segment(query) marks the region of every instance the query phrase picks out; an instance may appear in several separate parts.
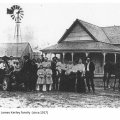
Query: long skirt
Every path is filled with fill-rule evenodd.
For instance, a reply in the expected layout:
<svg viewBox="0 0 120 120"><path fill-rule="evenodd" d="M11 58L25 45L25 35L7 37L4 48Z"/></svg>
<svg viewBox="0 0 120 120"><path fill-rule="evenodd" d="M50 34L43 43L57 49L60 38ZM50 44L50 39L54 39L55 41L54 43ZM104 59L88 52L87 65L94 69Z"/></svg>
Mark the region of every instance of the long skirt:
<svg viewBox="0 0 120 120"><path fill-rule="evenodd" d="M60 82L59 89L60 91L71 92L75 92L75 87L76 77L76 73L71 72L69 75L66 75L64 70L62 70L60 77Z"/></svg>
<svg viewBox="0 0 120 120"><path fill-rule="evenodd" d="M45 78L40 77L42 78L38 77L37 82L37 84L45 84Z"/></svg>
<svg viewBox="0 0 120 120"><path fill-rule="evenodd" d="M62 91L66 91L67 84L66 79L65 71L63 70L62 69L60 76L60 77L59 90Z"/></svg>
<svg viewBox="0 0 120 120"><path fill-rule="evenodd" d="M86 92L86 87L84 79L81 75L83 74L81 72L77 72L77 85L76 86L77 92L82 93Z"/></svg>
<svg viewBox="0 0 120 120"><path fill-rule="evenodd" d="M69 74L68 87L68 91L73 92L75 92L76 86L75 87L76 79L76 73L72 72Z"/></svg>
<svg viewBox="0 0 120 120"><path fill-rule="evenodd" d="M45 84L52 84L53 83L52 76L50 77L46 77L45 82Z"/></svg>

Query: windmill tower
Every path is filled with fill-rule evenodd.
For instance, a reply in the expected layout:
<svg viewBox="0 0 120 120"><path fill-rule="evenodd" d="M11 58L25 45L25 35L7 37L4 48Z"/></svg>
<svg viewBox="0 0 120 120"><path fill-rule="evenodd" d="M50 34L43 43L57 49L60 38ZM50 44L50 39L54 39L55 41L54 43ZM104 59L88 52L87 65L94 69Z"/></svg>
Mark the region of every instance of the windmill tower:
<svg viewBox="0 0 120 120"><path fill-rule="evenodd" d="M22 41L21 35L20 24L24 14L22 13L24 12L20 6L18 5L13 5L9 10L7 7L7 14L9 14L13 20L15 20L16 25L15 26L14 40L15 38L17 45L17 55L18 53L18 43Z"/></svg>

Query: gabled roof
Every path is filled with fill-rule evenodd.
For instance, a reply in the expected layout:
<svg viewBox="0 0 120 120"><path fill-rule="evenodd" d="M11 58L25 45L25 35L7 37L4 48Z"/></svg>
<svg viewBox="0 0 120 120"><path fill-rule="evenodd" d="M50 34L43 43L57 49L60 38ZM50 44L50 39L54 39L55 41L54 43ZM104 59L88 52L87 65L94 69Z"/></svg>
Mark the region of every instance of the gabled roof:
<svg viewBox="0 0 120 120"><path fill-rule="evenodd" d="M26 47L28 47L26 46L30 44L28 43L0 43L0 57L6 56L5 55L9 57L10 56L17 57L21 57L23 53L24 52Z"/></svg>
<svg viewBox="0 0 120 120"><path fill-rule="evenodd" d="M45 52L55 52L70 51L98 51L102 52L100 51L116 52L120 52L120 48L108 43L98 42L96 42L92 41L94 42L62 42L55 45L53 45L42 50L40 51Z"/></svg>
<svg viewBox="0 0 120 120"><path fill-rule="evenodd" d="M71 30L75 25L76 23L80 23L78 24L83 27L86 32L96 41L105 42L106 43L110 43L109 39L102 29L102 28L92 24L86 22L81 20L76 19L72 25L70 27L64 34L58 42L59 43L64 41L65 37L69 34Z"/></svg>
<svg viewBox="0 0 120 120"><path fill-rule="evenodd" d="M58 42L58 44L48 47L40 51L47 52L53 52L70 51L101 51L116 52L120 52L120 47L113 46L115 45L113 44L120 45L120 26L101 27L97 26L81 20L76 19L70 27L64 34ZM66 38L71 32L77 23L78 24L90 35L90 37L94 40L89 41L85 40L84 41L80 40L76 42L77 41L72 41L70 42L64 41Z"/></svg>
<svg viewBox="0 0 120 120"><path fill-rule="evenodd" d="M120 26L110 26L108 27L101 27L104 31L106 35L107 35L109 39L111 44L120 44Z"/></svg>
<svg viewBox="0 0 120 120"><path fill-rule="evenodd" d="M97 39L97 41L108 43L110 43L109 39L101 28L102 27L97 26L87 22L80 20L79 19L80 24L81 22L85 28Z"/></svg>

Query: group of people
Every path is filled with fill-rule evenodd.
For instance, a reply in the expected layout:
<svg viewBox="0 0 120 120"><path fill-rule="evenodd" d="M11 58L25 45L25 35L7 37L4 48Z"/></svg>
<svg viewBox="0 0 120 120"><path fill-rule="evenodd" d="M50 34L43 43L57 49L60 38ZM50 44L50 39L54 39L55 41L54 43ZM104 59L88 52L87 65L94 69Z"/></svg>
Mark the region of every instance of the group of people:
<svg viewBox="0 0 120 120"><path fill-rule="evenodd" d="M71 91L82 92L86 92L86 88L88 88L88 92L90 92L91 91L91 87L93 92L95 92L94 81L93 82L94 74L95 66L93 62L89 60L91 59L89 58L88 57L85 64L82 63L82 59L78 59L80 60L78 61L73 64L69 64L63 67L61 67L61 71L60 84L59 89L63 91Z"/></svg>
<svg viewBox="0 0 120 120"><path fill-rule="evenodd" d="M8 60L9 66L13 66L13 68L16 73L20 71L21 73L18 77L19 80L19 77L23 76L22 80L23 79L26 89L31 91L36 90L43 91L43 87L45 84L46 88L46 91L55 90L63 91L67 91L86 92L86 88L88 88L89 93L90 92L92 87L92 91L95 92L94 81L93 82L95 66L93 62L88 58L86 59L86 63L84 64L82 63L82 59L80 59L76 62L72 64L68 64L62 63L58 61L57 57L53 57L52 60L53 61L48 61L48 59L47 57L43 57L39 58L36 60L31 60L28 55L24 56L24 61L21 66L20 63L21 62L14 62L14 66L13 63L13 58L11 57L9 61Z"/></svg>

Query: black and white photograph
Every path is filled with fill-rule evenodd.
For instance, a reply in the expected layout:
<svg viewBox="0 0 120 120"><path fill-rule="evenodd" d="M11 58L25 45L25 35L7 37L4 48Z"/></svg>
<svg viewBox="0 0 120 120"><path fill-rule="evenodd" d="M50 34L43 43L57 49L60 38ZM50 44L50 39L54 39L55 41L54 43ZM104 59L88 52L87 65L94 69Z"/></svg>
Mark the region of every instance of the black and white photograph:
<svg viewBox="0 0 120 120"><path fill-rule="evenodd" d="M58 108L72 109L93 108L97 109L104 108L120 108L120 3L91 3L69 2L55 2L21 3L0 3L0 109L15 109L19 111L21 109L41 109L43 108L47 109ZM42 111L35 114L48 114L47 111ZM9 112L3 110L0 114L9 114ZM22 110L20 114L26 114ZM19 114L17 112L13 114Z"/></svg>

